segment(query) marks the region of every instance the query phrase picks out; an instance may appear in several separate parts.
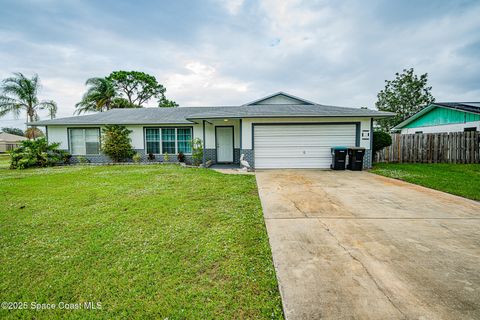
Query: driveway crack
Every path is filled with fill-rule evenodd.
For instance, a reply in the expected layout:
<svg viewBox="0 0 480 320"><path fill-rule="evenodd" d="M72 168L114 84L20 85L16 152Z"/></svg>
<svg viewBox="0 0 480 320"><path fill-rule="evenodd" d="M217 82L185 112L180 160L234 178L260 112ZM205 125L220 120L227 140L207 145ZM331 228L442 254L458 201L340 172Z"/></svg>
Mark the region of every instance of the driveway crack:
<svg viewBox="0 0 480 320"><path fill-rule="evenodd" d="M340 241L330 230L326 224L320 219L317 219L321 225L330 236L336 241L338 246L342 248L351 258L360 264L365 271L368 276L373 282L377 288L386 298L393 307L402 315L404 319L408 319L405 313L394 303L390 297L373 276L368 269L361 260L354 256Z"/></svg>
<svg viewBox="0 0 480 320"><path fill-rule="evenodd" d="M296 209L301 213L305 216L303 217L308 217L305 212L301 209L295 201L291 200L291 201Z"/></svg>

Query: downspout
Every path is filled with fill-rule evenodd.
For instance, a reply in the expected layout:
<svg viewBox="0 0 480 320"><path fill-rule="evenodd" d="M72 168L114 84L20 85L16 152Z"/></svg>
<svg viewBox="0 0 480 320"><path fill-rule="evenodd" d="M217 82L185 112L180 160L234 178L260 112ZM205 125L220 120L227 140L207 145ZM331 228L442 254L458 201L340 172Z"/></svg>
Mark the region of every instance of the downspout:
<svg viewBox="0 0 480 320"><path fill-rule="evenodd" d="M205 136L206 138L205 129L205 120L202 120L203 128L203 148L202 161L203 167L205 167L206 159L206 154L205 156L206 149L205 144L206 146Z"/></svg>

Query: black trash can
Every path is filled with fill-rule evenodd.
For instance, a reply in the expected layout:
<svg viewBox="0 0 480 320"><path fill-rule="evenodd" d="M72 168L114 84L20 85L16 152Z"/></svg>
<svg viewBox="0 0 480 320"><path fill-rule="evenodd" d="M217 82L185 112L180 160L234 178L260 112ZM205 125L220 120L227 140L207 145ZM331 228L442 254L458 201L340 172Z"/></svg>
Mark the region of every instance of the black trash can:
<svg viewBox="0 0 480 320"><path fill-rule="evenodd" d="M347 169L354 171L362 171L363 167L363 160L365 153L365 148L357 147L353 147L348 149L348 162Z"/></svg>
<svg viewBox="0 0 480 320"><path fill-rule="evenodd" d="M331 169L336 170L345 170L346 158L347 152L347 148L345 147L332 147L331 150L332 158Z"/></svg>

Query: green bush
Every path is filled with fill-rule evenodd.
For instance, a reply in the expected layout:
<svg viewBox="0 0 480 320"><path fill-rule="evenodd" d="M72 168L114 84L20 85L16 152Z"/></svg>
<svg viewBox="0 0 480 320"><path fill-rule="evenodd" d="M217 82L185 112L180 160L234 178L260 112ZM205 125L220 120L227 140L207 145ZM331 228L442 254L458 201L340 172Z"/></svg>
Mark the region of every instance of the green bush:
<svg viewBox="0 0 480 320"><path fill-rule="evenodd" d="M133 156L133 158L132 158L134 162L138 164L139 163L141 162L142 158L140 154L139 153L135 153Z"/></svg>
<svg viewBox="0 0 480 320"><path fill-rule="evenodd" d="M201 139L200 138L196 138L192 140L192 156L193 164L197 166L201 164L203 161L203 144Z"/></svg>
<svg viewBox="0 0 480 320"><path fill-rule="evenodd" d="M63 150L58 149L59 145L58 143L48 144L46 138L41 138L34 140L28 140L22 141L21 146L9 152L11 156L10 169L24 169L34 167L44 167L53 166L62 163L68 163L71 157L69 153Z"/></svg>
<svg viewBox="0 0 480 320"><path fill-rule="evenodd" d="M90 163L90 160L87 158L83 156L77 156L76 158L80 164L85 164Z"/></svg>
<svg viewBox="0 0 480 320"><path fill-rule="evenodd" d="M102 152L111 158L114 162L118 162L126 160L132 158L135 153L131 145L131 140L129 136L132 131L123 126L117 125L106 125L103 130L103 135Z"/></svg>
<svg viewBox="0 0 480 320"><path fill-rule="evenodd" d="M373 153L375 154L379 151L386 147L391 145L392 143L392 139L390 134L386 132L382 131L374 131L373 134Z"/></svg>
<svg viewBox="0 0 480 320"><path fill-rule="evenodd" d="M163 156L163 158L164 162L168 162L170 161L170 157L168 153L169 152L165 152Z"/></svg>

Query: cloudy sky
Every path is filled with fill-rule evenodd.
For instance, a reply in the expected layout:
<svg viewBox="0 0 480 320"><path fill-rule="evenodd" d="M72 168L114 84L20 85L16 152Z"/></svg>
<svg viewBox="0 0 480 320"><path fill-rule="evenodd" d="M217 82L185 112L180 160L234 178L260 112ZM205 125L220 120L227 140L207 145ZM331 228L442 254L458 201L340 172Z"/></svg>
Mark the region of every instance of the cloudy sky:
<svg viewBox="0 0 480 320"><path fill-rule="evenodd" d="M107 75L114 70L137 70L153 74L167 89L167 97L184 106L241 104L274 92L283 91L321 103L344 106L365 106L373 108L378 91L383 88L385 79L393 79L396 72L413 66L418 74L427 72L437 101L480 101L480 1L406 1L325 1L271 0L255 1L241 0L169 1L112 1L0 0L0 78L5 78L13 72L38 73L43 85L41 97L57 101L59 108L58 117L71 116L85 89L84 83L87 78ZM0 120L0 126L23 126L24 120L8 116Z"/></svg>

